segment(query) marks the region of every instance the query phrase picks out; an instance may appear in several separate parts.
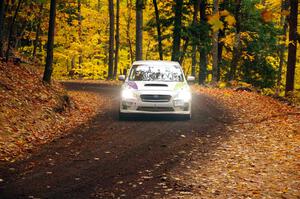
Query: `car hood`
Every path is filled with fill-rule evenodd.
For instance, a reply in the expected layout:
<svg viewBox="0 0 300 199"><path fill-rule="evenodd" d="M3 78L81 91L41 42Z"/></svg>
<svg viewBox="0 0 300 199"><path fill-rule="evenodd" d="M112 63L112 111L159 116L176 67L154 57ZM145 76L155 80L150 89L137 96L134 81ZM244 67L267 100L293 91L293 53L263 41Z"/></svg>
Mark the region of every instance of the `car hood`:
<svg viewBox="0 0 300 199"><path fill-rule="evenodd" d="M128 81L124 83L124 87L125 87L140 91L173 91L185 89L188 89L188 84L185 82L171 82L153 81Z"/></svg>

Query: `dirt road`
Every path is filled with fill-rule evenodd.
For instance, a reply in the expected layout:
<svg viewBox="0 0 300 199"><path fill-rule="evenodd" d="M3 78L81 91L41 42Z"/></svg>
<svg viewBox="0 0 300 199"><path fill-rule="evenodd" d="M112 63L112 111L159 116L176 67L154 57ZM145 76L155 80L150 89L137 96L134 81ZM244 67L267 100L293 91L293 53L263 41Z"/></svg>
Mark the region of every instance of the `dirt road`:
<svg viewBox="0 0 300 199"><path fill-rule="evenodd" d="M193 118L189 121L183 121L172 117L164 116L154 117L154 116L134 118L129 121L118 121L118 98L119 88L105 85L77 83L65 83L65 87L69 90L75 90L85 92L95 92L106 104L101 113L94 117L90 123L80 126L65 136L50 143L37 153L27 160L4 166L0 169L3 179L1 183L0 198L73 198L160 198L175 191L188 191L192 188L173 179L169 172L177 169L190 151L206 154L212 153L216 146L215 139L222 140L229 136L224 133L224 123L220 122L226 120L230 122L230 115L219 105L207 96L198 94L193 96ZM207 140L200 145L194 143L203 137ZM203 156L203 166L207 158Z"/></svg>

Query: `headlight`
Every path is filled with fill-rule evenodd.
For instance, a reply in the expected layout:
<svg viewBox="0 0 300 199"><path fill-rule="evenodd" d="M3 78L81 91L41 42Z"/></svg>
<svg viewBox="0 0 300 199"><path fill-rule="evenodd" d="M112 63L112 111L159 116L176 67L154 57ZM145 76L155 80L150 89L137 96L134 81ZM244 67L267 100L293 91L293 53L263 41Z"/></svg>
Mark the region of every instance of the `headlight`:
<svg viewBox="0 0 300 199"><path fill-rule="evenodd" d="M129 89L123 89L121 95L123 100L124 99L130 99L135 98L133 91Z"/></svg>
<svg viewBox="0 0 300 199"><path fill-rule="evenodd" d="M191 100L192 97L190 91L186 90L183 90L179 92L177 98L182 100L186 102Z"/></svg>

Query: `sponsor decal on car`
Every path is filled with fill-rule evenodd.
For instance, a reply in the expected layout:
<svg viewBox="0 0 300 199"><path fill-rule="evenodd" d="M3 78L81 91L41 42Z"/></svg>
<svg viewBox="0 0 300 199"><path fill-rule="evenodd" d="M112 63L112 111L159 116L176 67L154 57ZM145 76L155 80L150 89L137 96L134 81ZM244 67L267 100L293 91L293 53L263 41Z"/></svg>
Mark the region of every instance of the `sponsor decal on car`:
<svg viewBox="0 0 300 199"><path fill-rule="evenodd" d="M136 90L138 89L138 87L136 83L132 81L128 81L127 85L129 85L127 86Z"/></svg>
<svg viewBox="0 0 300 199"><path fill-rule="evenodd" d="M185 84L184 82L179 82L175 85L174 90L180 90L184 88Z"/></svg>

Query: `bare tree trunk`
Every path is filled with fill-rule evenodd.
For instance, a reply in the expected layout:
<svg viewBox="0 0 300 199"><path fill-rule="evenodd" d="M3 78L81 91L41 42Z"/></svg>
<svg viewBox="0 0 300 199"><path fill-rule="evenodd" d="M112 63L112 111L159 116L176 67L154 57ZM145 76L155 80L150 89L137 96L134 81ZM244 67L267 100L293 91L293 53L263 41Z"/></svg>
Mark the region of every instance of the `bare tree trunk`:
<svg viewBox="0 0 300 199"><path fill-rule="evenodd" d="M195 39L193 39L192 48L192 66L191 75L194 76L195 76L196 68L197 61L196 60L196 55L197 45ZM197 23L198 23L198 19L197 19L200 6L201 0L194 0L194 8L193 17L193 21L192 23L193 27L196 27Z"/></svg>
<svg viewBox="0 0 300 199"><path fill-rule="evenodd" d="M160 22L159 13L158 9L157 2L156 0L153 0L153 2L155 10L156 23L157 31L158 47L159 52L159 56L160 60L163 60L163 55L162 40L161 32L160 27Z"/></svg>
<svg viewBox="0 0 300 199"><path fill-rule="evenodd" d="M127 25L126 31L127 41L129 48L130 60L132 64L134 58L133 57L133 51L131 39L130 33L131 29L130 30L131 26L132 16L131 17L132 4L132 0L127 0L127 12L128 10L127 17L127 22L126 27Z"/></svg>
<svg viewBox="0 0 300 199"><path fill-rule="evenodd" d="M240 57L241 51L240 30L240 14L241 4L241 0L236 0L235 16L236 22L236 29L235 40L233 48L233 53L230 70L229 76L228 80L234 80L236 77L236 73L237 67Z"/></svg>
<svg viewBox="0 0 300 199"><path fill-rule="evenodd" d="M182 14L183 0L175 0L175 8L174 6L175 14L174 24L173 37L173 43L172 54L172 58L170 58L174 61L179 61L180 55L180 50L181 32L181 27L182 21L181 23Z"/></svg>
<svg viewBox="0 0 300 199"><path fill-rule="evenodd" d="M281 90L281 86L282 76L282 72L284 61L284 56L286 49L285 45L286 41L286 35L287 31L288 23L287 19L283 16L281 16L281 20L280 22L283 27L283 28L282 32L283 30L282 37L283 35L282 42L284 42L285 43L280 45L279 54L279 59L280 59L279 63L277 79L277 86L276 93L279 94ZM288 0L282 0L281 10L287 10L288 8Z"/></svg>
<svg viewBox="0 0 300 199"><path fill-rule="evenodd" d="M113 0L109 0L109 16L110 20L109 37L109 58L108 75L108 79L112 79L113 77L114 58L114 7Z"/></svg>
<svg viewBox="0 0 300 199"><path fill-rule="evenodd" d="M18 4L13 17L10 27L9 32L8 39L8 43L6 53L6 62L8 61L9 57L10 49L12 45L13 41L12 40L13 34L13 30L14 26L18 13L19 12L22 1L23 0L19 0Z"/></svg>
<svg viewBox="0 0 300 199"><path fill-rule="evenodd" d="M208 32L204 32L206 33L200 34L200 43L199 47L200 57L200 63L199 80L199 84L204 84L207 76L207 51L206 47L205 42L206 37L208 37ZM201 0L200 5L200 17L201 25L203 26L207 25L207 18L205 13L206 7L206 0Z"/></svg>
<svg viewBox="0 0 300 199"><path fill-rule="evenodd" d="M116 7L116 38L115 36L116 41L115 58L115 63L113 76L114 78L115 79L117 75L118 65L119 48L120 28L119 29L120 22L120 0L117 0Z"/></svg>
<svg viewBox="0 0 300 199"><path fill-rule="evenodd" d="M1 58L5 55L3 55L4 35L4 27L5 11L5 2L6 1L2 0L0 2L0 58Z"/></svg>
<svg viewBox="0 0 300 199"><path fill-rule="evenodd" d="M136 60L142 60L143 58L143 5L143 0L136 0Z"/></svg>
<svg viewBox="0 0 300 199"><path fill-rule="evenodd" d="M39 41L40 28L41 24L42 17L43 7L43 3L41 3L40 6L40 10L38 22L36 26L36 34L34 43L32 56L32 60L35 61L36 56L36 52Z"/></svg>
<svg viewBox="0 0 300 199"><path fill-rule="evenodd" d="M295 71L296 62L297 42L297 27L298 7L298 0L290 0L290 8L289 27L289 37L288 56L287 71L286 76L286 80L285 95L289 97L291 91L292 93L294 89Z"/></svg>
<svg viewBox="0 0 300 199"><path fill-rule="evenodd" d="M212 50L212 82L216 82L217 80L218 61L218 37L219 31L215 31L214 33L213 31L213 38L212 36L213 41ZM219 0L215 0L213 1L214 3L213 10L213 14L217 14L219 11Z"/></svg>
<svg viewBox="0 0 300 199"><path fill-rule="evenodd" d="M56 7L56 0L51 0L50 9L49 25L48 32L47 52L46 63L44 72L43 81L49 84L51 83L51 77L53 69L52 65L53 63L53 54L54 36L55 25Z"/></svg>

